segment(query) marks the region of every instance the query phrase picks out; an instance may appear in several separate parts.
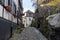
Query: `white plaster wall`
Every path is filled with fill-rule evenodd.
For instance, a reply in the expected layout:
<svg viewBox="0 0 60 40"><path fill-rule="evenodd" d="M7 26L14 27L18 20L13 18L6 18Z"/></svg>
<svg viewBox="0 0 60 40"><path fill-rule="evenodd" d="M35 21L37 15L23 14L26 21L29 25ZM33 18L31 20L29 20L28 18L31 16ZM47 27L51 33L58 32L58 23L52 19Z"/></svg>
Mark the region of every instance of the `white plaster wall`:
<svg viewBox="0 0 60 40"><path fill-rule="evenodd" d="M25 28L26 26L26 21L27 23L26 18L26 16L23 16L22 19L22 21L24 25Z"/></svg>
<svg viewBox="0 0 60 40"><path fill-rule="evenodd" d="M15 23L17 23L17 18L12 15L12 14L5 10L4 17L6 19L11 21Z"/></svg>
<svg viewBox="0 0 60 40"><path fill-rule="evenodd" d="M24 26L25 27L29 27L31 25L33 18L33 17L26 17L26 15L27 13L23 13L26 14L23 16L22 17L23 22ZM28 19L30 18L31 20Z"/></svg>
<svg viewBox="0 0 60 40"><path fill-rule="evenodd" d="M8 6L8 0L5 0L5 6Z"/></svg>
<svg viewBox="0 0 60 40"><path fill-rule="evenodd" d="M8 20L8 19L9 14L8 16L9 12L8 12L4 9L4 18Z"/></svg>
<svg viewBox="0 0 60 40"><path fill-rule="evenodd" d="M13 1L16 5L17 11L18 9L18 0L13 0Z"/></svg>
<svg viewBox="0 0 60 40"><path fill-rule="evenodd" d="M10 12L8 15L8 20L12 21L12 18L13 16Z"/></svg>
<svg viewBox="0 0 60 40"><path fill-rule="evenodd" d="M16 23L17 23L17 18L12 15L11 13L4 9L4 14L3 18L13 22ZM0 4L0 17L2 17L2 14L3 8Z"/></svg>
<svg viewBox="0 0 60 40"><path fill-rule="evenodd" d="M33 18L34 17L27 17L26 20L26 25L27 23L26 27L29 27L31 25ZM30 19L32 20L29 20Z"/></svg>
<svg viewBox="0 0 60 40"><path fill-rule="evenodd" d="M26 17L22 17L22 21L24 25L25 23Z"/></svg>
<svg viewBox="0 0 60 40"><path fill-rule="evenodd" d="M27 26L27 19L25 19L25 24L24 24L26 28Z"/></svg>
<svg viewBox="0 0 60 40"><path fill-rule="evenodd" d="M22 18L24 26L25 27L29 27L31 25L33 18L34 17L26 17L26 16ZM29 20L30 19L32 20Z"/></svg>
<svg viewBox="0 0 60 40"><path fill-rule="evenodd" d="M16 23L17 23L17 18L13 16L13 22Z"/></svg>
<svg viewBox="0 0 60 40"><path fill-rule="evenodd" d="M0 4L0 17L2 17L2 12L3 8Z"/></svg>
<svg viewBox="0 0 60 40"><path fill-rule="evenodd" d="M4 9L4 17L3 18L7 19L7 20L14 22L14 23L17 23L17 18L12 15L12 14ZM18 11L18 0L16 1L16 0L12 0L12 2L14 2L16 4L16 7ZM3 11L3 7L0 5L0 17L2 17L2 11ZM5 6L8 6L8 0L5 0ZM14 12L12 11L12 12ZM13 5L12 5L13 6ZM12 9L13 10L13 9Z"/></svg>
<svg viewBox="0 0 60 40"><path fill-rule="evenodd" d="M21 21L18 17L19 24Z"/></svg>

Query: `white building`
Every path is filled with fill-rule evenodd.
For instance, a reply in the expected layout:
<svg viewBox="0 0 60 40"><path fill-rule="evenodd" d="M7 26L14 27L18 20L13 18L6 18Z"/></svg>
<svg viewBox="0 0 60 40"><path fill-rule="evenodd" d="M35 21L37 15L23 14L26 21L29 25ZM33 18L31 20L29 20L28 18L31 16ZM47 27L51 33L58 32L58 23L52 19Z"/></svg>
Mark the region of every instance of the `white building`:
<svg viewBox="0 0 60 40"><path fill-rule="evenodd" d="M22 17L23 21L24 27L29 27L31 24L33 19L34 20L33 16L34 18L34 13L29 10L23 14L26 14Z"/></svg>
<svg viewBox="0 0 60 40"><path fill-rule="evenodd" d="M0 0L0 40L7 40L12 34L12 32L13 34L17 26L17 23L20 22L20 18L17 17L18 13L21 13L17 11L19 11L18 7L19 5L18 4L18 0ZM20 4L20 6L21 6L21 5Z"/></svg>
<svg viewBox="0 0 60 40"><path fill-rule="evenodd" d="M17 23L17 17L12 16L15 14L17 14L18 6L15 2L14 0L9 0L11 1L7 0L0 0L1 1L2 1L0 4L1 4L0 7L0 17L2 17L7 20L11 21L15 23ZM6 8L3 7L10 7L11 8L10 11L11 9L10 13L7 9L6 11ZM16 1L17 3L19 2L17 1ZM4 4L3 5L3 3L4 3Z"/></svg>

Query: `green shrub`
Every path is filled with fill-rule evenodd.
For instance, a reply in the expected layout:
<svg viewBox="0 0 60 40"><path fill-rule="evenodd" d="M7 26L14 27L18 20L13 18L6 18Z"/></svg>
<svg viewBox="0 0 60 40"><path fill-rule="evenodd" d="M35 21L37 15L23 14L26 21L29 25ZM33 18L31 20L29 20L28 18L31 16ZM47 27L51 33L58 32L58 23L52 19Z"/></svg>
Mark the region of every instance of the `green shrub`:
<svg viewBox="0 0 60 40"><path fill-rule="evenodd" d="M24 26L21 22L20 26L19 26L16 28L18 33L22 33L21 32L24 28Z"/></svg>
<svg viewBox="0 0 60 40"><path fill-rule="evenodd" d="M31 26L35 27L37 27L35 26L39 24L35 24L39 22L40 25L38 29L47 39L49 36L49 35L51 28L49 24L48 25L48 21L46 21L46 17L36 17L36 20L35 18L36 21L32 21L32 22Z"/></svg>

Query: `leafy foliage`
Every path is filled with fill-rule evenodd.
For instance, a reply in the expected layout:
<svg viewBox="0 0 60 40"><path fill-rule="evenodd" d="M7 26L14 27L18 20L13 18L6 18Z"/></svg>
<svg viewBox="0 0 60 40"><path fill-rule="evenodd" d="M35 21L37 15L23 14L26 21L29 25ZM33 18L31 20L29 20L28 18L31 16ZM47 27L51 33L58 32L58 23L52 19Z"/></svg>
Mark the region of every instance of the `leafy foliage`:
<svg viewBox="0 0 60 40"><path fill-rule="evenodd" d="M36 15L35 19L36 20L32 22L31 26L36 27L43 35L48 38L49 37L50 29L51 29L49 23L48 25L48 21L44 20L46 19L45 15L44 17L37 17ZM36 25L37 25L38 26L36 26Z"/></svg>
<svg viewBox="0 0 60 40"><path fill-rule="evenodd" d="M24 26L21 22L20 26L17 27L16 30L17 28L17 33L20 33L24 28Z"/></svg>

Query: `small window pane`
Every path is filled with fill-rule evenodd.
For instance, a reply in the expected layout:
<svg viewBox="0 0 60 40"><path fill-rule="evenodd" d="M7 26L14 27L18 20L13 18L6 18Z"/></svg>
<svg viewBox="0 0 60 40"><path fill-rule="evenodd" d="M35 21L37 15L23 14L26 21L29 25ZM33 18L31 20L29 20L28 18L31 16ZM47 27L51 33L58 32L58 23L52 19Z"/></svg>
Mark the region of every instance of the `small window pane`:
<svg viewBox="0 0 60 40"><path fill-rule="evenodd" d="M0 0L0 5L2 2L2 0Z"/></svg>
<svg viewBox="0 0 60 40"><path fill-rule="evenodd" d="M10 0L8 0L8 5L10 5Z"/></svg>
<svg viewBox="0 0 60 40"><path fill-rule="evenodd" d="M0 4L4 5L5 1L6 0L0 0Z"/></svg>
<svg viewBox="0 0 60 40"><path fill-rule="evenodd" d="M14 14L16 14L16 6L14 2L13 5Z"/></svg>
<svg viewBox="0 0 60 40"><path fill-rule="evenodd" d="M12 0L8 0L8 5L11 6L12 6Z"/></svg>

